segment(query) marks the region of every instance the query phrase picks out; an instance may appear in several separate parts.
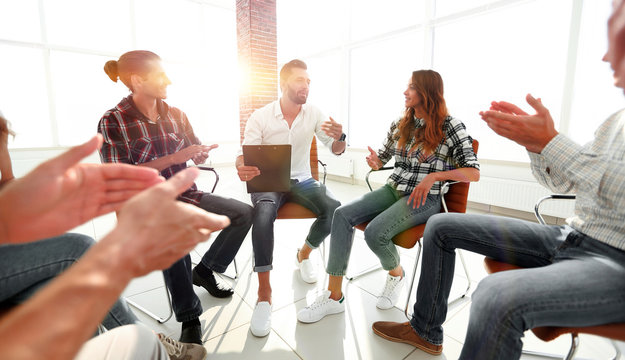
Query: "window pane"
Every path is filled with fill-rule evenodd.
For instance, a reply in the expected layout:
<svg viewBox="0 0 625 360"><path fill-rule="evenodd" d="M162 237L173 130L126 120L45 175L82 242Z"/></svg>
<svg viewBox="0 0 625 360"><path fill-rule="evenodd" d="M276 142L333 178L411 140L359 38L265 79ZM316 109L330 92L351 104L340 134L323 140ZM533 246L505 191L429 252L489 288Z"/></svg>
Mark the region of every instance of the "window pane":
<svg viewBox="0 0 625 360"><path fill-rule="evenodd" d="M0 39L19 41L40 42L41 38L40 20L39 11L38 0L19 0L17 1L0 1Z"/></svg>
<svg viewBox="0 0 625 360"><path fill-rule="evenodd" d="M167 102L171 105L179 108L187 114L195 133L203 143L207 144L234 141L238 142L239 136L238 95L237 83L230 75L235 70L225 71L212 65L191 66L184 64L165 63L166 70L172 82L168 90L169 98ZM230 159L234 159L234 153Z"/></svg>
<svg viewBox="0 0 625 360"><path fill-rule="evenodd" d="M490 102L494 100L505 100L515 103L529 112L534 112L525 102L525 94L530 93L541 98L557 123L560 119L571 9L558 0L543 0L522 4L449 23L435 28L434 69L440 72L445 82L445 95L450 113L465 122L471 135L480 141L480 158L519 161L529 161L525 150L511 141L496 135L479 117L479 111L488 109Z"/></svg>
<svg viewBox="0 0 625 360"><path fill-rule="evenodd" d="M130 48L132 39L131 34L130 8L129 0L88 1L80 0L56 0L52 1L43 1L46 20L48 43L96 50L120 52Z"/></svg>
<svg viewBox="0 0 625 360"><path fill-rule="evenodd" d="M609 64L601 60L607 49L607 21L612 9L611 3L607 1L596 2L586 1L583 6L580 45L578 51L577 69L576 73L569 134L573 140L583 144L593 139L594 132L598 126L602 122L610 115L624 106L623 95L623 90L615 87L613 83L613 73Z"/></svg>
<svg viewBox="0 0 625 360"><path fill-rule="evenodd" d="M79 54L69 52L51 51L50 58L53 89L60 146L68 146L80 144L96 134L98 121L106 110L113 108L122 98L128 94L128 90L120 81L113 83L103 70L104 63L111 58L98 56Z"/></svg>
<svg viewBox="0 0 625 360"><path fill-rule="evenodd" d="M344 127L344 131L347 131L347 123L346 112L342 112L346 100L341 95L341 85L344 79L344 70L341 66L341 57L339 52L333 52L329 54L304 60L307 64L308 68L308 72L311 80L309 97L308 102L318 107L327 115L332 117L338 122L342 123Z"/></svg>
<svg viewBox="0 0 625 360"><path fill-rule="evenodd" d="M0 89L0 107L6 118L12 123L12 127L17 134L14 140L9 140L9 147L14 148L43 147L53 146L52 126L49 114L46 79L43 51L35 49L4 45L0 45L0 53L2 57L0 61L0 78L2 82Z"/></svg>
<svg viewBox="0 0 625 360"><path fill-rule="evenodd" d="M436 17L441 17L466 10L484 5L490 3L497 2L494 0L464 0L460 1L456 0L435 0L435 9Z"/></svg>
<svg viewBox="0 0 625 360"><path fill-rule="evenodd" d="M405 109L403 93L411 77L412 71L421 69L423 65L421 60L423 33L419 31L389 39L363 47L353 49L351 53L351 60L350 105L349 128L350 146L364 148L368 146L379 147L385 138L391 122L399 118Z"/></svg>
<svg viewBox="0 0 625 360"><path fill-rule="evenodd" d="M202 5L188 1L146 0L136 0L135 4L137 43L139 48L151 50L164 58L186 61L197 59L202 50L203 29L201 23L203 18Z"/></svg>
<svg viewBox="0 0 625 360"><path fill-rule="evenodd" d="M280 59L287 59L299 58L325 50L335 48L341 45L347 39L348 24L346 20L349 15L347 8L348 1L324 0L277 0L278 38L279 43L278 50Z"/></svg>
<svg viewBox="0 0 625 360"><path fill-rule="evenodd" d="M351 20L352 24L351 39L352 41L364 39L373 36L399 29L409 27L423 22L424 18L424 0L387 0L382 3L378 0L361 0L357 1L352 1Z"/></svg>

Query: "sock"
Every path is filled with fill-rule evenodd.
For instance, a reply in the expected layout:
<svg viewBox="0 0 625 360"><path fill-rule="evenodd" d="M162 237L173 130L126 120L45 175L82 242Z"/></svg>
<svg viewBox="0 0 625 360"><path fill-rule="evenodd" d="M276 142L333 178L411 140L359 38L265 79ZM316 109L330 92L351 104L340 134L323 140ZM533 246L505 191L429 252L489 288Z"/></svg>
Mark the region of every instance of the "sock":
<svg viewBox="0 0 625 360"><path fill-rule="evenodd" d="M198 263L194 269L202 278L208 278L213 276L213 271L200 262L201 263Z"/></svg>
<svg viewBox="0 0 625 360"><path fill-rule="evenodd" d="M198 317L195 319L183 322L182 324L182 328L183 330L186 328L196 326L200 326L201 324Z"/></svg>

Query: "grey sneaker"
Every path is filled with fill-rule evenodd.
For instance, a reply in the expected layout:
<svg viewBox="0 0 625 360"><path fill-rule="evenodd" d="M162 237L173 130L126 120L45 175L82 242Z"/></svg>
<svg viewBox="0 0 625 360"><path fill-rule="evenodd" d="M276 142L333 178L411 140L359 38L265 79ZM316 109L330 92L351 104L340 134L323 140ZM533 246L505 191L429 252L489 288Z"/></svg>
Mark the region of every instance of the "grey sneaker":
<svg viewBox="0 0 625 360"><path fill-rule="evenodd" d="M165 334L159 333L158 336L159 339L165 348L171 360L204 360L207 354L207 350L202 346L197 344L191 343L182 343L164 335Z"/></svg>

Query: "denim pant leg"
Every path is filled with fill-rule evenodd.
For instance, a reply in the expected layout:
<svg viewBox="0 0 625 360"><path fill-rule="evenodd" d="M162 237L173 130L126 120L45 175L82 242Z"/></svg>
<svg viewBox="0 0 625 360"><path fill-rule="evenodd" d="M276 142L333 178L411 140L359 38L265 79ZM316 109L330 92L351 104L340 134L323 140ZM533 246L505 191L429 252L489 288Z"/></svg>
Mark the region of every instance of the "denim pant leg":
<svg viewBox="0 0 625 360"><path fill-rule="evenodd" d="M74 233L68 233L60 236L25 244L0 245L0 303L9 306L17 305L29 299L32 295L45 286L53 279L75 263L94 243L93 239L85 235ZM114 305L105 318L102 323L108 329L137 322L136 316L132 313L123 299L119 299Z"/></svg>
<svg viewBox="0 0 625 360"><path fill-rule="evenodd" d="M201 263L207 267L219 273L223 273L233 260L246 236L252 224L252 216L253 208L249 205L237 200L223 197L214 194L206 193L201 199L199 206L206 211L227 216L231 222L229 226L221 231L212 244L209 249L202 258Z"/></svg>
<svg viewBox="0 0 625 360"><path fill-rule="evenodd" d="M556 252L553 264L541 267L511 271L506 271L494 274L482 280L473 296L470 321L461 359L517 359L521 356L523 332L529 329L541 326L562 326L566 327L591 326L625 321L625 251L614 248L573 230L568 236L565 242Z"/></svg>
<svg viewBox="0 0 625 360"><path fill-rule="evenodd" d="M396 190L389 186L385 185L350 202L337 208L334 213L331 229L329 258L326 271L329 275L336 276L344 276L347 268L353 243L354 233L354 226L371 220L391 205L396 202L399 196Z"/></svg>
<svg viewBox="0 0 625 360"><path fill-rule="evenodd" d="M335 209L339 207L340 203L328 189L325 185L311 178L304 181L294 184L291 188L288 200L299 204L310 210L318 216L311 226L306 240L306 244L313 249L317 248L331 232L332 219Z"/></svg>
<svg viewBox="0 0 625 360"><path fill-rule="evenodd" d="M274 223L277 216L277 209L285 202L287 193L267 192L251 193L251 198L253 205L253 217L252 240L254 255L254 271L259 272L264 272L272 270L272 266L274 242Z"/></svg>
<svg viewBox="0 0 625 360"><path fill-rule="evenodd" d="M448 213L432 215L427 222L423 240L422 268L417 289L417 299L410 324L421 337L434 344L441 344L443 340L442 324L445 320L447 312L447 303L455 269L455 248L464 249L506 262L524 267L544 266L550 264L557 248L563 241L570 230L559 226L546 226L521 220L492 216Z"/></svg>
<svg viewBox="0 0 625 360"><path fill-rule="evenodd" d="M383 269L388 271L396 268L400 263L399 253L396 246L392 240L394 236L417 225L426 223L427 219L431 216L440 212L440 195L427 194L426 203L418 207L413 208L412 204L407 204L409 194L400 198L385 210L377 216L369 223L364 232L365 239L369 247L376 255L380 260Z"/></svg>
<svg viewBox="0 0 625 360"><path fill-rule="evenodd" d="M187 255L175 263L170 268L163 270L164 280L171 294L172 305L177 321L182 322L193 320L198 318L202 313L202 307L199 299L193 289L191 267L191 260L190 255Z"/></svg>

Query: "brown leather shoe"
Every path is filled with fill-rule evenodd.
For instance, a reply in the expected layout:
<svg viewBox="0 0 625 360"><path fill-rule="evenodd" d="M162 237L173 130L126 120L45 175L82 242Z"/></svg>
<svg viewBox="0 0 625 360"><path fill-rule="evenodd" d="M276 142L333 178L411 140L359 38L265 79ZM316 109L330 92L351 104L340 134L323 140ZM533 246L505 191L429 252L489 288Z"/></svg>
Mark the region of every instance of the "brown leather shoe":
<svg viewBox="0 0 625 360"><path fill-rule="evenodd" d="M374 333L388 340L396 342L406 343L416 347L421 350L433 355L440 355L442 352L442 345L438 345L432 344L423 339L414 331L409 322L401 323L382 321L373 323L372 328Z"/></svg>

